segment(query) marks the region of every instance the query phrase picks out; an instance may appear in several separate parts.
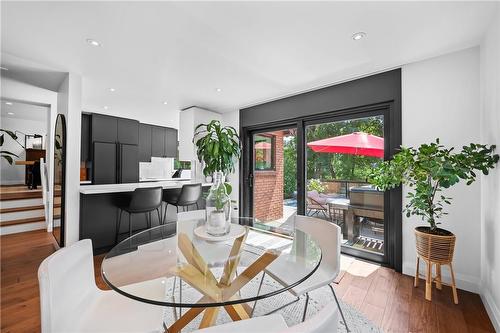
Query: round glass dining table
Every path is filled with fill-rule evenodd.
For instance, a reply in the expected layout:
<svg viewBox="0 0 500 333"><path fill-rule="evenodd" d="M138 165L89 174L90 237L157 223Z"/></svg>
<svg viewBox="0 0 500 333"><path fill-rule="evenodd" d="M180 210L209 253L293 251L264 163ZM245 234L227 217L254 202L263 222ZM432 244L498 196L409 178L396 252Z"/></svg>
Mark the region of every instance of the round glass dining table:
<svg viewBox="0 0 500 333"><path fill-rule="evenodd" d="M205 310L203 321L207 327L215 323L219 307L223 307L234 321L251 317L252 309L249 303L279 294L301 283L311 276L319 266L321 259L321 249L314 239L307 234L297 229L287 230L285 234L264 230L269 228L250 218L232 219L231 229L241 229L237 237L214 241L201 236L194 230L204 225L204 220L185 220L158 226L136 234L124 240L114 247L104 258L101 268L102 276L110 288L125 296L141 302L177 308L191 308L172 323L167 332L178 332L197 316ZM273 283L260 290L263 271L280 257L280 267L285 267L285 275L287 265L293 268L283 281L287 282ZM158 283L164 289L165 293L151 293L147 285L156 285L154 289L158 289Z"/></svg>

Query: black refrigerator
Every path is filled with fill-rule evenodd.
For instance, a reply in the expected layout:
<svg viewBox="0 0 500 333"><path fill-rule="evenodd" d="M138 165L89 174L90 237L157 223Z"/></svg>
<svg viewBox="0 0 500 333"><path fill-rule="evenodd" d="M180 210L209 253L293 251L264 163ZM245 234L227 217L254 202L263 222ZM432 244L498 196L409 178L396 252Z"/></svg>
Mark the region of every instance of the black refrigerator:
<svg viewBox="0 0 500 333"><path fill-rule="evenodd" d="M139 181L139 149L137 145L102 142L94 142L93 151L93 184L135 183Z"/></svg>

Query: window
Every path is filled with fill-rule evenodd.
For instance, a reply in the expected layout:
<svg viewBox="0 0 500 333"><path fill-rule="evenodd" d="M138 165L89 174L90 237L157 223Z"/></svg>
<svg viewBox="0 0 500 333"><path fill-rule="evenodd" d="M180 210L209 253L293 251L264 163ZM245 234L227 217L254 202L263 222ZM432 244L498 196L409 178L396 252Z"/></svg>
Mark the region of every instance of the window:
<svg viewBox="0 0 500 333"><path fill-rule="evenodd" d="M255 170L257 171L274 170L275 168L275 135L256 135L254 138Z"/></svg>

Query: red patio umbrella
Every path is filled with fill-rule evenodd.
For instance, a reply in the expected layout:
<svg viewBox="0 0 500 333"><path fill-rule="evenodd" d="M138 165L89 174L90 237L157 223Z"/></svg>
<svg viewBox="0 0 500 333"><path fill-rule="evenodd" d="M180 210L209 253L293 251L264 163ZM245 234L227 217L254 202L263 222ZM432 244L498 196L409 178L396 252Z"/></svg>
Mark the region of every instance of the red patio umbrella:
<svg viewBox="0 0 500 333"><path fill-rule="evenodd" d="M307 146L315 152L334 153L350 154L355 155L371 156L380 158L384 158L384 139L380 137L362 132L355 132L350 134L328 138L307 143Z"/></svg>
<svg viewBox="0 0 500 333"><path fill-rule="evenodd" d="M262 149L266 150L271 149L271 143L263 141L256 143L254 146L255 149Z"/></svg>

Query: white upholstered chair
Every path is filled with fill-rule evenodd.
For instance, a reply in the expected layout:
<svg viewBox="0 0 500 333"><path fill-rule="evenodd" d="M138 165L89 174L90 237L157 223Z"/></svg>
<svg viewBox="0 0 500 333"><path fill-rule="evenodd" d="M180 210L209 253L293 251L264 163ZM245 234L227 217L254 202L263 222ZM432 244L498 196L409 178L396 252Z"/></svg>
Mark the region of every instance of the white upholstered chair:
<svg viewBox="0 0 500 333"><path fill-rule="evenodd" d="M334 297L345 325L348 332L349 329L336 295L331 283L335 280L340 271L340 259L341 231L340 227L328 221L322 219L299 215L295 215L295 227L300 230L310 235L317 242L322 251L322 259L319 267L310 277L300 284L288 290L298 299L301 295L306 295L306 300L302 320L305 320L309 298L309 292L325 286L329 287ZM296 276L293 271L296 266L290 265L286 255L280 257L267 267L263 274L259 291L266 273L274 279L285 286L292 284L295 280L289 280ZM291 304L289 303L284 306Z"/></svg>
<svg viewBox="0 0 500 333"><path fill-rule="evenodd" d="M98 289L95 283L91 241L87 239L77 242L65 248L60 249L43 261L38 270L38 276L40 288L41 323L42 333L93 332L105 333L112 332L157 332L162 331L162 325L163 307L151 305L130 299L113 291L105 291ZM161 283L160 278L127 286L123 289L133 290L138 288L147 289L140 294L147 292L156 295L165 295L165 284Z"/></svg>
<svg viewBox="0 0 500 333"><path fill-rule="evenodd" d="M195 331L192 333L260 333L258 332L267 333L333 333L337 332L338 318L338 310L335 303L329 303L315 315L309 319L295 326L288 327L281 315L277 314L259 317L250 318L250 319L232 322L222 325L215 326Z"/></svg>

